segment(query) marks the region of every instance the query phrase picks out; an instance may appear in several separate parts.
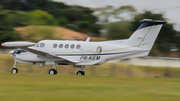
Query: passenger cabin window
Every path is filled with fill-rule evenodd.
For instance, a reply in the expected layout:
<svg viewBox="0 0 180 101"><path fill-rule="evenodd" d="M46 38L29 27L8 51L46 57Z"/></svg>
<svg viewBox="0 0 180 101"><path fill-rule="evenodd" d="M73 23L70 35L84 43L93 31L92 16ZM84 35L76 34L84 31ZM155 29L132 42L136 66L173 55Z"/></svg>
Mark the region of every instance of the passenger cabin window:
<svg viewBox="0 0 180 101"><path fill-rule="evenodd" d="M67 43L65 46L66 49L70 47L69 46Z"/></svg>
<svg viewBox="0 0 180 101"><path fill-rule="evenodd" d="M44 47L46 45L44 43L40 43L40 47Z"/></svg>
<svg viewBox="0 0 180 101"><path fill-rule="evenodd" d="M57 44L54 44L53 47L56 48L57 46Z"/></svg>
<svg viewBox="0 0 180 101"><path fill-rule="evenodd" d="M77 45L76 48L79 49L82 47L79 45Z"/></svg>
<svg viewBox="0 0 180 101"><path fill-rule="evenodd" d="M59 48L63 48L63 44L61 44L60 43Z"/></svg>
<svg viewBox="0 0 180 101"><path fill-rule="evenodd" d="M75 45L73 43L71 46L71 49L74 49Z"/></svg>

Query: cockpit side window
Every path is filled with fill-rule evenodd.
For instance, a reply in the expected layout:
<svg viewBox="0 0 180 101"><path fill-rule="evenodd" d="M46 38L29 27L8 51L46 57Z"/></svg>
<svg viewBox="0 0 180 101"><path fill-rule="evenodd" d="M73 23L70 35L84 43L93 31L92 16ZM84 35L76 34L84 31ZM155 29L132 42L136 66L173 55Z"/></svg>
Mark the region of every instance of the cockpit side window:
<svg viewBox="0 0 180 101"><path fill-rule="evenodd" d="M44 47L46 45L44 43L40 43L40 47Z"/></svg>

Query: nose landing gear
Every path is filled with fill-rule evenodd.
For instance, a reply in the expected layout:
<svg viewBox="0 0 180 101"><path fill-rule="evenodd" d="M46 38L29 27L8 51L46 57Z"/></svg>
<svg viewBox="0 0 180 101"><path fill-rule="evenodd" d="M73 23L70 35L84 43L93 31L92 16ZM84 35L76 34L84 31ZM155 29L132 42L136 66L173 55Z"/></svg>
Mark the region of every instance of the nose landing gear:
<svg viewBox="0 0 180 101"><path fill-rule="evenodd" d="M16 74L14 73L18 73L18 70L16 66L17 66L17 62L15 60L15 64L14 64L12 69L11 72L11 73Z"/></svg>
<svg viewBox="0 0 180 101"><path fill-rule="evenodd" d="M11 71L11 73L16 74L14 73L18 73L18 69L17 68L13 68Z"/></svg>

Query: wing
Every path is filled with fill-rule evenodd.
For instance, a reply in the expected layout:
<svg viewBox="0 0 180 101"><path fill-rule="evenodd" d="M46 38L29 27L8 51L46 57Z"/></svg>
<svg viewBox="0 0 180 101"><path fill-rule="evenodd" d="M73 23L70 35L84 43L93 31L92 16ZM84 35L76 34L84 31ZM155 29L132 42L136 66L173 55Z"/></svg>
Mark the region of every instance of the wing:
<svg viewBox="0 0 180 101"><path fill-rule="evenodd" d="M52 54L38 50L33 47L28 47L34 45L35 43L36 45L36 43L24 41L18 41L16 42L6 42L1 44L2 46L7 47L17 47L32 53L42 56L50 58L56 58L63 59L65 61L71 62L72 63L76 63L80 61L76 61L75 59L70 59L57 56L54 55L56 54Z"/></svg>
<svg viewBox="0 0 180 101"><path fill-rule="evenodd" d="M20 48L35 54L40 55L45 57L49 57L50 56L54 57L55 56L48 53L38 50L32 47L18 47Z"/></svg>
<svg viewBox="0 0 180 101"><path fill-rule="evenodd" d="M76 59L71 59L63 57L57 56L54 54L47 53L36 49L33 47L20 47L20 48L35 54L40 55L45 57L54 58L65 59L63 60L73 63L75 63L80 62L75 60Z"/></svg>
<svg viewBox="0 0 180 101"><path fill-rule="evenodd" d="M24 41L17 41L13 42L7 42L0 44L4 47L24 47L31 46L35 44L36 44L36 43Z"/></svg>

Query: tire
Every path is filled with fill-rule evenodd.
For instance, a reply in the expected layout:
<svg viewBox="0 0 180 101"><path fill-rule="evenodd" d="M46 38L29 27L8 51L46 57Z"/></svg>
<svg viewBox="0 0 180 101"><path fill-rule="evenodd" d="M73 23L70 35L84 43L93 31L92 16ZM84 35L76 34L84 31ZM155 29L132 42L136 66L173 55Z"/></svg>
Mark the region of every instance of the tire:
<svg viewBox="0 0 180 101"><path fill-rule="evenodd" d="M13 68L11 71L11 73L15 74L18 73L18 69L17 68Z"/></svg>
<svg viewBox="0 0 180 101"><path fill-rule="evenodd" d="M57 70L54 69L54 73L55 71L54 75L57 75Z"/></svg>
<svg viewBox="0 0 180 101"><path fill-rule="evenodd" d="M50 69L49 72L50 75L56 75L57 74L57 70L53 69Z"/></svg>
<svg viewBox="0 0 180 101"><path fill-rule="evenodd" d="M85 75L85 72L84 71L79 71L75 74L80 76L83 75L81 76Z"/></svg>

